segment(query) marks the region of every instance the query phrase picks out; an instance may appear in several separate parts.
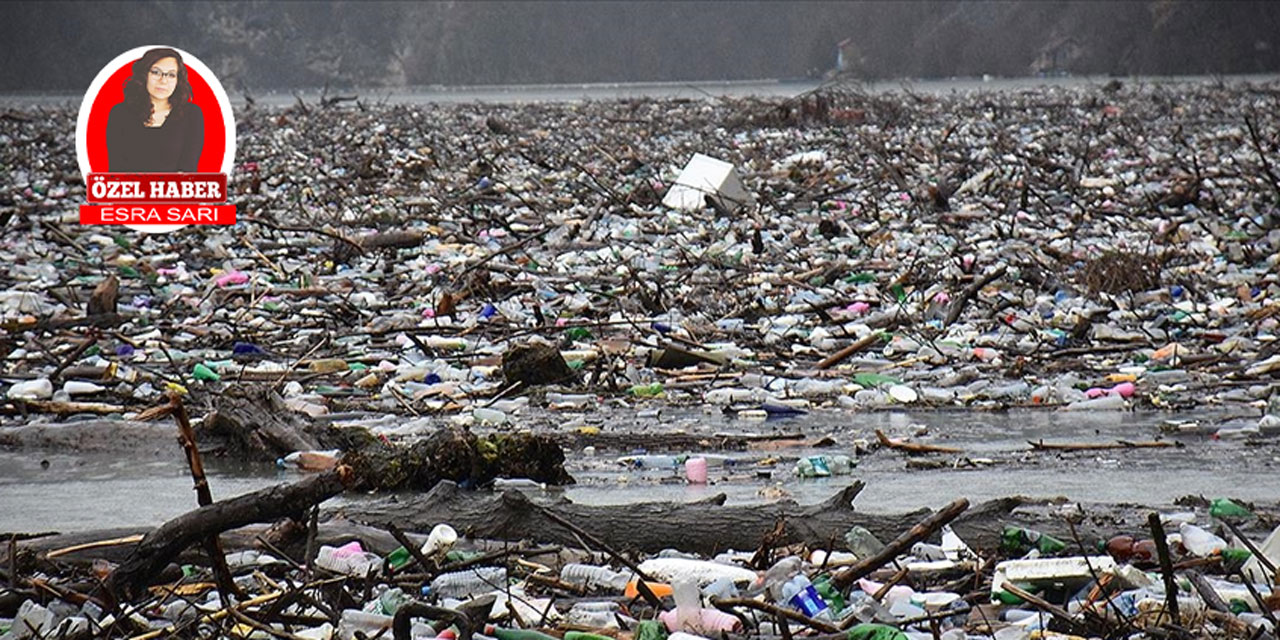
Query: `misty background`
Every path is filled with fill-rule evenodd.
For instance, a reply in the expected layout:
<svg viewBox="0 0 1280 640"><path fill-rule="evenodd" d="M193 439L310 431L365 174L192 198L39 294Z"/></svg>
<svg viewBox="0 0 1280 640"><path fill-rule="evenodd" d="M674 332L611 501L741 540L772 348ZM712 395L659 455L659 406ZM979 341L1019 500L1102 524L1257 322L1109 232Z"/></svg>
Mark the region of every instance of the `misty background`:
<svg viewBox="0 0 1280 640"><path fill-rule="evenodd" d="M624 1L276 2L156 2L0 2L0 92L83 91L101 67L124 50L146 44L172 44L199 56L233 93L309 87L359 88L441 85L643 82L821 77L834 71L840 61L847 74L864 79L1055 74L1184 75L1280 72L1280 2L1182 2L1167 0L1107 2L764 2Z"/></svg>

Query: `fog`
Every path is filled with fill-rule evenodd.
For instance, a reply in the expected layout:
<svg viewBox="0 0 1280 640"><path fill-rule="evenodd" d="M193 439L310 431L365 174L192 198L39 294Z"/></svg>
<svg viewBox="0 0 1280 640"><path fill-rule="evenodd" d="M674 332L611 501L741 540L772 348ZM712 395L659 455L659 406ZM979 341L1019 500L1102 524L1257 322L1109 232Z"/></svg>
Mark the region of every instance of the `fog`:
<svg viewBox="0 0 1280 640"><path fill-rule="evenodd" d="M1081 74L1151 75L1259 73L1280 71L1280 8L1272 2L1178 2L1160 0L1140 2L529 2L91 2L14 2L0 4L0 38L6 43L0 68L0 91L77 91L85 88L99 68L122 51L141 45L171 44L199 56L233 92L305 87L401 87L447 85L630 82L825 77L841 68L849 76L868 79Z"/></svg>

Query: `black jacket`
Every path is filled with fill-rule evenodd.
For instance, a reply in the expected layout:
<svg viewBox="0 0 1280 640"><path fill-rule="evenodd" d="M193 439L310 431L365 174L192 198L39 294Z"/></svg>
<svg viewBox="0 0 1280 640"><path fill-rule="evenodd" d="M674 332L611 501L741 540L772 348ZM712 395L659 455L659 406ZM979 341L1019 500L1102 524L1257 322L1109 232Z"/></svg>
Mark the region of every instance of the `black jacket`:
<svg viewBox="0 0 1280 640"><path fill-rule="evenodd" d="M112 108L108 119L106 139L110 172L196 172L204 140L204 123L202 111L197 105L189 103L173 109L161 127L146 127L131 114L125 104L121 103Z"/></svg>

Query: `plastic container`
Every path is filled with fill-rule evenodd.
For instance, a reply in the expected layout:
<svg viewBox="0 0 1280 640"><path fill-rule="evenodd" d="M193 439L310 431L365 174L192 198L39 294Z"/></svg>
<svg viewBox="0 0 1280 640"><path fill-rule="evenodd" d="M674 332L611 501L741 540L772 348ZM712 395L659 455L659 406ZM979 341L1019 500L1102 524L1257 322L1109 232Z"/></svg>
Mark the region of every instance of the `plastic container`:
<svg viewBox="0 0 1280 640"><path fill-rule="evenodd" d="M689 458L685 463L685 471L687 480L691 483L696 484L705 484L708 482L707 459L702 457Z"/></svg>
<svg viewBox="0 0 1280 640"><path fill-rule="evenodd" d="M497 425L506 423L509 420L507 414L497 409L481 407L474 409L472 414L476 421L485 424L493 424Z"/></svg>
<svg viewBox="0 0 1280 640"><path fill-rule="evenodd" d="M386 634L383 630L389 630L393 622L392 616L366 612L354 609L347 609L342 612L338 628L338 637L342 640L354 640L358 631L366 637L372 637L380 633Z"/></svg>
<svg viewBox="0 0 1280 640"><path fill-rule="evenodd" d="M1220 552L1228 546L1226 541L1206 530L1192 524L1184 522L1179 525L1179 531L1181 535L1183 547L1191 554L1200 557L1207 557Z"/></svg>
<svg viewBox="0 0 1280 640"><path fill-rule="evenodd" d="M507 573L505 567L481 567L463 571L443 574L436 577L431 583L431 591L441 597L462 598L491 592L505 588L507 584Z"/></svg>
<svg viewBox="0 0 1280 640"><path fill-rule="evenodd" d="M358 541L340 547L321 546L316 557L315 565L337 573L356 576L364 576L380 571L384 561L379 555L364 552Z"/></svg>
<svg viewBox="0 0 1280 640"><path fill-rule="evenodd" d="M53 387L51 381L46 378L20 382L13 385L7 390L6 396L11 399L18 399L39 400L52 398L53 392Z"/></svg>
<svg viewBox="0 0 1280 640"><path fill-rule="evenodd" d="M327 451L295 451L278 460L277 465L281 467L291 467L306 471L318 471L331 469L337 466L340 461L341 451L337 450L329 450Z"/></svg>
<svg viewBox="0 0 1280 640"><path fill-rule="evenodd" d="M455 544L459 537L456 531L449 524L438 524L432 530L420 550L424 556L429 557L438 554L442 554L448 551Z"/></svg>
<svg viewBox="0 0 1280 640"><path fill-rule="evenodd" d="M605 567L583 564L570 563L563 566L560 573L560 579L565 582L585 585L590 588L600 588L620 592L626 589L630 578L629 574L617 572Z"/></svg>

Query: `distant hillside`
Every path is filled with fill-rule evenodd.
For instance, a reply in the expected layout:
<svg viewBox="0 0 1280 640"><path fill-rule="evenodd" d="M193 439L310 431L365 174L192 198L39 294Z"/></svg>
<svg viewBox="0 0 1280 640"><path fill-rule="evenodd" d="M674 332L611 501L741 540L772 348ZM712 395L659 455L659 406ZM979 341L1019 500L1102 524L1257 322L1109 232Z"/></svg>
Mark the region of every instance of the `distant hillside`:
<svg viewBox="0 0 1280 640"><path fill-rule="evenodd" d="M198 54L234 90L321 86L377 86L706 80L814 76L835 68L841 41L847 69L862 77L1022 76L1039 72L1138 74L1218 74L1280 71L1280 2L1182 2L1167 0L1124 2L971 2L817 2L517 1L406 3L378 2L155 2L0 3L0 91L78 90L85 87L100 66L125 49L142 44L169 43Z"/></svg>

